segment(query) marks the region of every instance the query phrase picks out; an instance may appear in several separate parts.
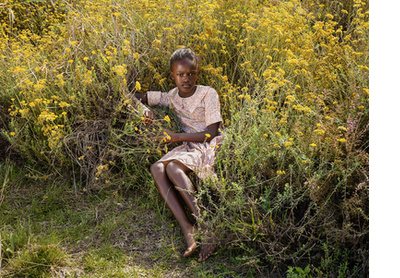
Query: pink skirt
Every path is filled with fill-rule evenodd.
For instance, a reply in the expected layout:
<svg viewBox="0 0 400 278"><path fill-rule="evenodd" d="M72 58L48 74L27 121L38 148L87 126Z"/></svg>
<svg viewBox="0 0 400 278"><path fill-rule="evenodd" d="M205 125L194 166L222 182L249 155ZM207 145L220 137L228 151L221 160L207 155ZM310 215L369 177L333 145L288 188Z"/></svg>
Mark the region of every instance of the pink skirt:
<svg viewBox="0 0 400 278"><path fill-rule="evenodd" d="M209 142L200 143L196 142L186 142L182 145L176 147L164 155L159 161L166 162L176 160L180 162L193 171L200 179L204 179L210 177L216 177L213 167L215 163L216 154L218 149L221 145L224 138L224 135L218 135Z"/></svg>

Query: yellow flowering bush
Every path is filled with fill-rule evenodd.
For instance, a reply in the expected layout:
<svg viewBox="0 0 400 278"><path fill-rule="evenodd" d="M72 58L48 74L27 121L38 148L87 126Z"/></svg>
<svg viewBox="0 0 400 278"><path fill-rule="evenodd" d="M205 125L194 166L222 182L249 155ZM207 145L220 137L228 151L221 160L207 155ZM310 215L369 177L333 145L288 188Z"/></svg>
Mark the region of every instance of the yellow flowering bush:
<svg viewBox="0 0 400 278"><path fill-rule="evenodd" d="M169 77L169 55L180 46L190 46L201 58L201 73L198 84L213 86L219 93L224 124L227 130L227 137L219 152L216 167L218 178L204 182L197 196L219 235L218 241L228 248L239 248L238 258L259 266L282 266L288 263L312 265L315 275L337 275L337 267L342 261L348 261L347 272L361 272L368 270L368 198L369 20L368 1L287 0L247 1L230 0L224 1L111 0L59 1L33 1L10 0L0 7L0 97L1 133L19 153L39 168L51 166L57 174L61 168L70 169L76 176L68 175L87 190L99 187L132 184L152 184L148 166L174 146L155 143L153 139L165 126L178 130L173 114L155 108L156 120L151 126L143 125L141 111L128 96L136 91L158 90L167 91L175 85ZM326 248L327 244L337 248Z"/></svg>

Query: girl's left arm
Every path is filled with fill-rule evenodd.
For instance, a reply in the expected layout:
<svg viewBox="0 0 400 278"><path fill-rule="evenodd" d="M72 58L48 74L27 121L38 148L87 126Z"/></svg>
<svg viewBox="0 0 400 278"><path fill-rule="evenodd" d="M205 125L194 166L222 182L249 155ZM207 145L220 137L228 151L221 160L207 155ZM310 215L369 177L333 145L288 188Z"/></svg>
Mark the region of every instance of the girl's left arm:
<svg viewBox="0 0 400 278"><path fill-rule="evenodd" d="M164 134L163 134L156 138L157 142L163 140L163 143L180 142L180 141L189 142L210 142L214 137L218 135L218 129L220 125L221 122L217 122L208 126L206 130L202 132L192 133L176 133L168 129L164 130Z"/></svg>

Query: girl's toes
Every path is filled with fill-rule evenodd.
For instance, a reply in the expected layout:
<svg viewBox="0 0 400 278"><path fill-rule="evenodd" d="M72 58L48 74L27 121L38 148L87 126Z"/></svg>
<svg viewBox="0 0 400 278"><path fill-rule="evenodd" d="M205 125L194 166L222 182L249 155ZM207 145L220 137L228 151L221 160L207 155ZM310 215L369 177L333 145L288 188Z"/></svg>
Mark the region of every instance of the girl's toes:
<svg viewBox="0 0 400 278"><path fill-rule="evenodd" d="M196 249L197 246L196 243L194 243L189 247L188 248L183 255L183 257L186 257L184 258L188 257L193 254L193 253Z"/></svg>
<svg viewBox="0 0 400 278"><path fill-rule="evenodd" d="M212 244L208 244L204 246L203 246L200 252L199 257L199 262L202 262L208 259L214 251L216 247Z"/></svg>

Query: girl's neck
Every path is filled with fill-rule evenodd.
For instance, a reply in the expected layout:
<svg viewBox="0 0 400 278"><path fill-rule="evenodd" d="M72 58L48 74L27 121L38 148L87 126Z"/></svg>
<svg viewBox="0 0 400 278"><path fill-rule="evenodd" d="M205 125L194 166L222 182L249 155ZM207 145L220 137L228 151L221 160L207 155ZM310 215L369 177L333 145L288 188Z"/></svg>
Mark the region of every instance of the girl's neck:
<svg viewBox="0 0 400 278"><path fill-rule="evenodd" d="M191 97L195 93L197 89L197 85L195 85L191 91L191 92L186 95L181 93L181 90L180 92L178 88L178 95L182 98L187 98Z"/></svg>

